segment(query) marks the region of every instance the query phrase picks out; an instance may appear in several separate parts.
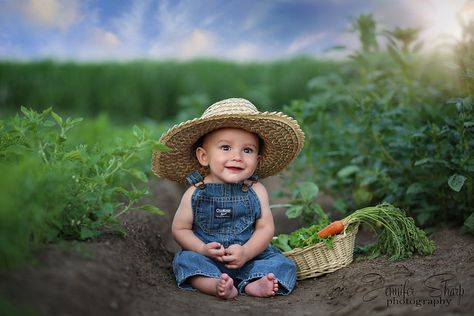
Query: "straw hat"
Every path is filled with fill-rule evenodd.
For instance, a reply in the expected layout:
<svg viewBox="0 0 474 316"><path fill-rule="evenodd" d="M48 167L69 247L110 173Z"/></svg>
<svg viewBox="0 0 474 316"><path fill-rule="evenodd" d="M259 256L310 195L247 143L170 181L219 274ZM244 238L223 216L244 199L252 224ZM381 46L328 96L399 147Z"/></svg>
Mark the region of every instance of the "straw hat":
<svg viewBox="0 0 474 316"><path fill-rule="evenodd" d="M264 144L256 174L261 179L276 174L281 171L293 161L301 150L304 144L304 134L296 120L280 112L259 112L255 106L247 100L239 98L231 98L214 103L198 118L184 122L174 126L161 136L160 141L172 150L166 152L154 151L152 161L152 170L157 176L186 184L186 177L194 171L199 171L204 177L208 171L198 163L195 152L196 143L203 135L218 129L227 127L240 128L256 134L263 140Z"/></svg>

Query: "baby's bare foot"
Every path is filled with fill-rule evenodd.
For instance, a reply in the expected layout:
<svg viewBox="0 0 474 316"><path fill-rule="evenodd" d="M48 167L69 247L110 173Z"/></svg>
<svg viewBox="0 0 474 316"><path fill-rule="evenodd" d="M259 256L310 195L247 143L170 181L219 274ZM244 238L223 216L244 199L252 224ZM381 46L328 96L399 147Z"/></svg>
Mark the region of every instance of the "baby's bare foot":
<svg viewBox="0 0 474 316"><path fill-rule="evenodd" d="M230 299L235 297L238 295L238 291L235 287L233 283L233 279L228 275L224 273L221 276L217 285L217 293L218 297L225 299Z"/></svg>
<svg viewBox="0 0 474 316"><path fill-rule="evenodd" d="M273 273L269 273L269 274L256 281L250 283L245 287L245 291L247 295L258 297L270 297L275 295L278 290L278 282Z"/></svg>

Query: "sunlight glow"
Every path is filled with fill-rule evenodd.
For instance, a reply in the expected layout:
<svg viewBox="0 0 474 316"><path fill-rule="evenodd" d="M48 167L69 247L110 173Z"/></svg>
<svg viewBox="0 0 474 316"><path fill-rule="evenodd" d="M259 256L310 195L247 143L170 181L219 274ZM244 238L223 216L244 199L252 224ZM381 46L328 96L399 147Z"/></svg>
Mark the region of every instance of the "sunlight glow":
<svg viewBox="0 0 474 316"><path fill-rule="evenodd" d="M466 22L474 18L474 1L467 1L463 0L459 1L433 0L427 2L422 11L423 21L427 24L423 25L426 31L425 34L431 38L435 38L439 36L450 38L460 39L462 35L462 29L460 20Z"/></svg>

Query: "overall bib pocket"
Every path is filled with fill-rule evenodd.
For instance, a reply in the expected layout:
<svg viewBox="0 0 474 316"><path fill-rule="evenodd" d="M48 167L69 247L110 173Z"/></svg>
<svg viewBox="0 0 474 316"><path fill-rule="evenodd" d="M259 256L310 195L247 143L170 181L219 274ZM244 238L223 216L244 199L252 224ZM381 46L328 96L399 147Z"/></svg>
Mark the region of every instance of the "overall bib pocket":
<svg viewBox="0 0 474 316"><path fill-rule="evenodd" d="M252 225L255 219L253 217L249 199L245 196L237 197L213 197L201 196L196 200L195 211L195 222L206 234L239 234Z"/></svg>

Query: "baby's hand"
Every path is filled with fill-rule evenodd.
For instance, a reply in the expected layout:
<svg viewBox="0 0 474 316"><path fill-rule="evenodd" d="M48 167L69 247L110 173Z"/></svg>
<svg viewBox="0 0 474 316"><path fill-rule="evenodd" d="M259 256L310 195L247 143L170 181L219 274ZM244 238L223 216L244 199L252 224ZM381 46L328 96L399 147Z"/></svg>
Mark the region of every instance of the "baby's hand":
<svg viewBox="0 0 474 316"><path fill-rule="evenodd" d="M221 244L217 242L212 242L205 244L201 253L202 254L215 260L223 263L223 259L222 259L225 254L225 250L222 244Z"/></svg>
<svg viewBox="0 0 474 316"><path fill-rule="evenodd" d="M228 247L225 251L225 256L222 258L224 263L227 268L232 269L236 269L242 267L247 261L247 260L244 247L238 244L233 244Z"/></svg>

